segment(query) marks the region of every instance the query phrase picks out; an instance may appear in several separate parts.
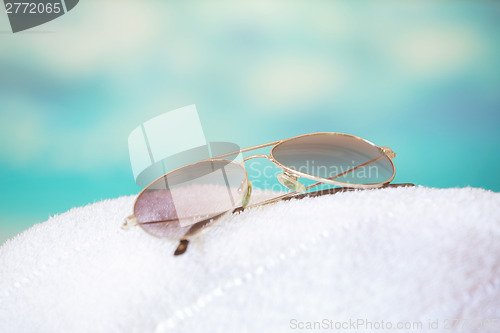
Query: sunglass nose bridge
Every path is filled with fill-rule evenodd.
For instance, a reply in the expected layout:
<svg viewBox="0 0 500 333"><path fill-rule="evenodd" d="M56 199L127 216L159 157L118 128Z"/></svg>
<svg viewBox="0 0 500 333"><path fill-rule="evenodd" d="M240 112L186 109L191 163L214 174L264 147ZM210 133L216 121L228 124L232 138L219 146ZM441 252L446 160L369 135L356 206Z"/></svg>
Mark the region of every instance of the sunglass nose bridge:
<svg viewBox="0 0 500 333"><path fill-rule="evenodd" d="M298 181L296 176L293 175L287 172L283 172L283 173L278 175L277 178L280 183L284 186L293 191L300 192L305 192L306 190L305 186Z"/></svg>

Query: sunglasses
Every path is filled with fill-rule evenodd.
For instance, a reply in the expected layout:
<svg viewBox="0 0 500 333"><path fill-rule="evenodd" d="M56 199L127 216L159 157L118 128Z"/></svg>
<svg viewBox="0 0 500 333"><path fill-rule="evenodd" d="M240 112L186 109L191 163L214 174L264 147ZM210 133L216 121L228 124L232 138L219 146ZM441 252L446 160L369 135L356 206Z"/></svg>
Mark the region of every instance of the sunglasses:
<svg viewBox="0 0 500 333"><path fill-rule="evenodd" d="M394 153L389 147L380 147L360 137L341 133L324 132L307 134L234 151L184 166L167 173L153 181L135 199L133 215L125 219L124 230L137 225L153 236L180 241L174 255L180 255L186 252L191 239L214 224L224 214L241 212L246 208L264 205L284 200L299 199L362 189L389 187L415 186L409 183L399 184L388 184L395 178ZM291 191L273 198L249 205L252 188L244 162L257 158L265 158L282 170L277 176L278 181ZM272 147L269 154L257 154L248 156L237 162L234 158L240 154L267 147ZM320 185L341 186L313 192L307 192ZM304 181L311 184L305 186Z"/></svg>

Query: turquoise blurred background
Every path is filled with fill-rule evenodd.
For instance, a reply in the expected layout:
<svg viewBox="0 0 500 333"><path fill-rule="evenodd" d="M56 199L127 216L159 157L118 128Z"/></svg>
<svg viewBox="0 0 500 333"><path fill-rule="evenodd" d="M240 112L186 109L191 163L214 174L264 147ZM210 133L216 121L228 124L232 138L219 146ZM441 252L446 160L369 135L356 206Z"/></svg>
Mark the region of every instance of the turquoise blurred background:
<svg viewBox="0 0 500 333"><path fill-rule="evenodd" d="M82 0L73 11L54 21L23 33L12 34L5 14L0 12L0 170L1 176L0 243L34 224L75 207L109 198L139 193L131 171L127 145L128 134L141 123L163 112L196 103L208 141L232 141L244 147L311 132L330 131L350 133L391 148L396 152L397 182L408 182L440 188L471 186L500 191L499 163L500 159L500 1L335 1L108 1Z"/></svg>

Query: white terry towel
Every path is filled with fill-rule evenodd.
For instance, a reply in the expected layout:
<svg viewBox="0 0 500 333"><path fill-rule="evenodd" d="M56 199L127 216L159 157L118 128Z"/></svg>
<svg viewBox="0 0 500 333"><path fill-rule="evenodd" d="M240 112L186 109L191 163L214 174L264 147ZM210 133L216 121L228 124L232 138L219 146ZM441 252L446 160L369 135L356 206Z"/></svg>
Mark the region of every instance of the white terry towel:
<svg viewBox="0 0 500 333"><path fill-rule="evenodd" d="M418 187L359 191L279 203L247 210L239 215L225 217L190 245L185 255L174 257L175 242L153 238L137 227L124 232L120 227L124 218L130 214L135 197L123 197L73 209L33 227L5 244L0 250L0 332L292 332L309 327L322 328L328 331L348 331L344 325L360 324L351 330L379 332L391 325L391 332L412 331L409 325L417 331L496 332L500 330L500 194L475 188L441 189ZM463 320L454 326L453 319Z"/></svg>

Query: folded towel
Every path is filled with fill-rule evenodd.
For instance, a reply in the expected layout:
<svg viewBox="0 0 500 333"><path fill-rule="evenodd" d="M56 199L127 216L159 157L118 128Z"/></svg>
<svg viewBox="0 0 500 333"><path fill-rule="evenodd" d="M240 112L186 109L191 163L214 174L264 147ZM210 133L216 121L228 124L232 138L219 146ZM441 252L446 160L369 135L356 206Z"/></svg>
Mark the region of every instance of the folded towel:
<svg viewBox="0 0 500 333"><path fill-rule="evenodd" d="M420 331L496 332L500 330L500 194L476 188L444 189L417 187L357 191L284 202L249 209L237 215L227 215L193 242L184 255L173 257L177 242L151 237L138 227L125 231L120 228L125 217L131 214L135 196L123 197L73 209L35 226L5 243L0 249L0 332L286 332L309 328L344 331L357 329L367 331L411 331L409 324ZM452 327L454 319L461 319L460 325L469 325L469 329ZM481 322L470 323L471 318Z"/></svg>

